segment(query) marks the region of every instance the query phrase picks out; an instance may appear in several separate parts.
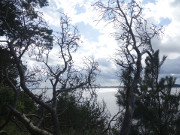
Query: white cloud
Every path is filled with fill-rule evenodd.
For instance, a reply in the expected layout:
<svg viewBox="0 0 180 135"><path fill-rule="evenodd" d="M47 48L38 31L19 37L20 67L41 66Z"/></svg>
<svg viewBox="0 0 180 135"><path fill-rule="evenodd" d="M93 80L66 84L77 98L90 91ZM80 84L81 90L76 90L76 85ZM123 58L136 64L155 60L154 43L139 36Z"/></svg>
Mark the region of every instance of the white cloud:
<svg viewBox="0 0 180 135"><path fill-rule="evenodd" d="M153 45L156 47L154 48L160 49L163 54L168 55L169 58L177 58L180 54L180 53L176 52L179 51L180 46L178 40L179 42L180 36L180 28L179 30L180 24L179 22L180 18L180 12L179 7L180 9L180 3L179 5L175 4L175 0L156 0L156 2L154 3L149 3L144 6L145 12L145 17L153 22L157 23L161 23L161 19L164 18L164 19L167 18L170 20L170 23L165 26L164 25L165 30L163 36L158 43L158 44Z"/></svg>
<svg viewBox="0 0 180 135"><path fill-rule="evenodd" d="M59 23L59 18L58 20L59 15L58 11L59 9L63 9L64 13L68 13L66 14L71 18L72 22L72 24L76 24L77 23L82 22L85 24L89 24L93 28L99 31L101 34L97 37L98 41L89 40L88 37L84 37L84 35L82 35L83 44L79 50L77 55L81 54L80 57L86 56L86 57L90 56L95 55L96 58L105 57L110 57L114 54L116 45L116 41L114 41L113 37L110 36L110 33L112 33L114 29L113 30L112 25L109 25L105 26L106 22L100 21L99 23L95 20L99 19L97 11L94 10L94 6L93 8L92 5L95 1L91 0L83 1L85 0L61 0L63 1L55 0L49 0L49 7L47 7L43 10L44 12L45 19L47 20L49 24L53 26L58 27ZM78 4L86 9L83 13L77 14L77 11L75 9L76 5L79 5ZM74 57L79 57L75 55ZM92 35L93 37L93 33L91 33Z"/></svg>
<svg viewBox="0 0 180 135"><path fill-rule="evenodd" d="M99 23L96 21L94 21L99 19L97 11L91 5L96 1L92 0L49 0L49 4L50 6L43 9L44 13L44 17L52 27L59 28L59 19L60 15L58 11L62 11L68 15L72 20L72 24L82 23L90 25L93 29L97 30L102 34L97 35L97 42L89 38L84 35L82 35L83 44L79 49L77 54L74 54L74 59L77 61L81 61L80 59L86 56L86 57L94 55L96 59L102 58L107 59L111 59L113 56L118 46L114 38L110 35L114 30L111 24L107 25L102 19ZM168 22L165 21L166 25L164 26L165 30L162 38L158 40L154 40L153 43L154 48L159 49L161 54L168 55L168 58L173 59L177 58L180 54L180 47L179 43L180 35L180 9L179 11L180 5L178 2L180 0L156 0L153 3L149 2L144 5L144 14L145 18L149 21L157 24L161 23L163 19L167 19L170 21ZM83 7L84 11L79 13L76 9L77 4L79 7ZM144 0L138 0L141 2ZM93 37L93 32L91 33ZM111 67L113 66L111 63ZM87 30L86 28L83 29Z"/></svg>

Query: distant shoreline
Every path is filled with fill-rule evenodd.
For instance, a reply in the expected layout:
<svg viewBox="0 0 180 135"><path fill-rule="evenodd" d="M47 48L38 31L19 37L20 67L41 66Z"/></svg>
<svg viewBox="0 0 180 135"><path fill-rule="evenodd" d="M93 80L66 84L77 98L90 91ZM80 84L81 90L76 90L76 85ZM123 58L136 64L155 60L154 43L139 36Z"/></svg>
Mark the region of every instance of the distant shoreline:
<svg viewBox="0 0 180 135"><path fill-rule="evenodd" d="M98 88L123 88L123 86L98 86L100 87L95 87Z"/></svg>
<svg viewBox="0 0 180 135"><path fill-rule="evenodd" d="M94 87L97 88L124 88L124 86L96 86L98 87ZM175 84L174 83L173 88L180 88L180 84ZM51 88L30 88L31 90L36 89L53 89Z"/></svg>
<svg viewBox="0 0 180 135"><path fill-rule="evenodd" d="M98 86L100 87L96 87L99 88L123 88L123 86ZM175 84L174 83L173 88L180 88L180 84Z"/></svg>

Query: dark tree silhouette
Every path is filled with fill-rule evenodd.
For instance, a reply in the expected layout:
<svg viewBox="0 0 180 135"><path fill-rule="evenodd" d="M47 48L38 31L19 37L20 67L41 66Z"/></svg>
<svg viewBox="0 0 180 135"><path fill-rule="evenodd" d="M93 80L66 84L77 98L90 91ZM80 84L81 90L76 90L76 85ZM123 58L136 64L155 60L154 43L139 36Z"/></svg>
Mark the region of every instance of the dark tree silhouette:
<svg viewBox="0 0 180 135"><path fill-rule="evenodd" d="M77 95L74 95L74 93L63 93L62 95L58 97L58 110L60 125L61 130L63 134L75 134L82 135L86 134L103 135L107 135L108 129L107 131L108 116L105 104L99 104L96 96L91 97L91 99L90 100L81 98L81 102L77 101L78 100Z"/></svg>
<svg viewBox="0 0 180 135"><path fill-rule="evenodd" d="M8 110L6 106L7 102L12 104L13 102L13 95L12 88L10 91L9 83L7 79L7 78L11 79L14 85L17 86L18 83L17 82L18 72L14 60L10 54L10 52L6 49L4 49L0 47L0 98L1 104L0 108L0 113L2 117L1 119L6 121L4 122L6 123L2 123L1 121L0 130L2 129L9 123L11 115ZM16 102L16 98L18 97L14 96L14 107L17 103ZM14 90L15 94L18 94L15 92Z"/></svg>
<svg viewBox="0 0 180 135"><path fill-rule="evenodd" d="M140 77L142 69L142 56L146 54L150 54L154 52L153 51L151 41L154 37L158 36L162 29L155 26L156 25L151 25L143 18L142 13L142 8L139 3L134 0L127 2L123 0L107 0L106 3L101 1L96 2L95 5L99 11L102 19L103 19L109 23L112 23L117 31L114 33L115 39L119 42L120 48L117 53L117 57L115 60L116 64L120 66L122 70L122 76L123 80L122 81L124 85L124 89L126 92L125 109L125 113L123 121L121 126L121 130L120 135L126 135L129 133L132 121L134 110L135 99L134 95L138 88L138 85L140 81ZM125 84L128 83L128 85Z"/></svg>
<svg viewBox="0 0 180 135"><path fill-rule="evenodd" d="M17 71L18 75L18 84L16 85L11 78L8 77L10 72L6 72L6 79L9 85L14 91L14 101L13 105L8 105L8 106L15 118L19 120L26 128L31 134L46 135L59 135L60 133L59 121L57 111L57 97L61 95L64 92L72 92L77 91L81 96L83 91L87 91L93 94L94 90L94 86L93 84L95 80L98 64L92 60L88 59L85 63L85 65L83 69L74 66L72 54L76 52L80 39L77 28L70 24L70 20L64 13L60 19L60 31L54 34L54 41L52 35L52 30L49 29L46 24L42 17L42 15L39 11L35 10L48 4L46 0L18 0L12 1L6 0L2 0L0 3L0 44L2 48L6 48L9 52L16 66ZM39 108L43 108L42 111L46 110L48 114L40 113L44 115L32 114L27 114L17 108L18 98L19 92L19 88L28 96L30 100L36 103ZM52 96L47 99L43 92L39 94L29 88L40 86L44 86L42 85L47 84L52 88L51 91ZM53 126L47 129L41 125L43 121L47 115L51 117L51 121ZM58 51L55 65L51 64L52 52L54 46ZM32 59L36 62L37 66L35 65L31 70L26 63L28 55ZM34 120L33 116L39 119L38 120ZM27 68L25 71L25 67Z"/></svg>
<svg viewBox="0 0 180 135"><path fill-rule="evenodd" d="M161 78L159 76L160 68L164 62L164 61L166 57L164 57L160 62L159 55L159 51L155 51L152 55L152 57L148 56L145 61L146 65L145 69L144 76L141 81L140 85L140 89L136 92L137 101L136 99L135 107L134 118L136 122L132 124L132 130L131 134L150 134L167 135L172 134L177 135L180 133L179 128L179 119L180 121L179 108L180 94L179 92L174 90L173 87L174 84L176 79L173 77L168 77L168 76Z"/></svg>

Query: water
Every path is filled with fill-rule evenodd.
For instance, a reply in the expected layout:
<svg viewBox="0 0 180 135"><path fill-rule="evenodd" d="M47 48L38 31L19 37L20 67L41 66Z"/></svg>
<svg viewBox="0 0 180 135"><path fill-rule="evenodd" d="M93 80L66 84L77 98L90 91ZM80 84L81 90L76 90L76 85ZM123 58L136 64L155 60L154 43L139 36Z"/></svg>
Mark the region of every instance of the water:
<svg viewBox="0 0 180 135"><path fill-rule="evenodd" d="M98 97L97 98L99 103L101 104L103 100L104 100L104 101L106 104L107 109L110 113L112 117L114 115L118 112L118 107L116 103L116 99L115 95L117 92L118 88L97 88L96 91ZM49 97L50 99L52 96L52 91L49 89L47 90L45 95ZM39 90L35 89L37 90L32 90L34 94L38 94L38 95L42 93L42 90L38 89Z"/></svg>
<svg viewBox="0 0 180 135"><path fill-rule="evenodd" d="M96 92L98 96L98 102L101 103L102 103L103 99L106 104L106 106L112 117L114 115L118 112L119 109L116 103L116 99L115 94L117 93L118 89L119 88L98 88L97 87ZM180 92L180 88L172 88L172 94L175 94L176 92ZM47 97L52 97L52 92L51 90L47 90L47 93L45 95L49 96ZM33 90L33 93L39 94L43 91L41 90Z"/></svg>
<svg viewBox="0 0 180 135"><path fill-rule="evenodd" d="M98 101L101 103L103 99L106 104L107 109L108 109L111 114L111 116L115 115L118 111L118 107L116 103L116 99L115 95L117 92L118 88L100 88L96 90L97 92L98 97Z"/></svg>
<svg viewBox="0 0 180 135"><path fill-rule="evenodd" d="M115 96L116 92L117 94L118 88L100 88L95 91L97 91L98 99L99 102L103 102L101 101L104 100L106 104L107 108L111 114L111 116L115 115L118 111L119 109L116 103L116 99L117 100ZM180 92L180 87L175 87L173 88L172 89L171 94L178 94L176 93Z"/></svg>

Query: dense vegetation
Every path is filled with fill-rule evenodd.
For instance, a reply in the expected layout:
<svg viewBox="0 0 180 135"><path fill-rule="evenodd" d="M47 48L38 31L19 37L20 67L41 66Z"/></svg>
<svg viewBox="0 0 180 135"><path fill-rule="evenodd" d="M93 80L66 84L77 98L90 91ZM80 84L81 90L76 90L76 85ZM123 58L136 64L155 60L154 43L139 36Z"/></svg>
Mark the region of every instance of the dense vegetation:
<svg viewBox="0 0 180 135"><path fill-rule="evenodd" d="M145 60L146 65L145 68L144 75L141 79L140 85L135 92L135 99L136 97L135 108L133 117L133 121L129 135L133 135L150 134L155 135L153 134L162 135L168 135L170 134L177 135L180 133L179 130L179 124L180 120L179 109L180 93L174 90L173 91L173 86L175 83L176 78L167 76L165 77L159 77L160 68L164 62L166 57L164 57L160 62L159 55L159 50L156 50L151 56L147 56ZM125 108L126 100L126 96L125 91L119 91L117 95L117 103L123 108ZM125 87L128 88L129 86L129 81L131 81L131 78L128 72L124 72L123 75ZM122 115L117 123L121 123L123 115Z"/></svg>
<svg viewBox="0 0 180 135"><path fill-rule="evenodd" d="M124 88L119 90L116 95L117 99L117 103L120 109L118 113L110 118L105 103L98 103L95 89L96 87L95 81L98 70L98 63L91 59L87 60L82 68L74 66L73 55L79 47L80 37L78 29L72 25L69 17L62 13L61 15L59 31L54 33L48 26L37 9L48 6L47 0L1 0L0 3L0 134L45 135L126 135L171 135L176 135L180 134L180 118L179 109L180 93L172 89L177 78L167 76L165 77L160 77L160 69L167 57L159 58L159 50L154 50L150 41L161 33L161 28L147 23L142 14L142 8L136 1L132 1L127 4L122 1L97 1L94 5L100 13L103 19L109 23L113 23L117 31L113 34L120 46L115 59L116 64L121 68L119 76ZM38 93L34 92L37 88L48 83L52 96L47 97L45 88ZM58 49L57 58L55 65L51 64L51 53L53 48ZM31 68L27 64L27 60L32 60L36 63ZM84 98L84 93L90 95ZM142 57L147 57L144 61Z"/></svg>

